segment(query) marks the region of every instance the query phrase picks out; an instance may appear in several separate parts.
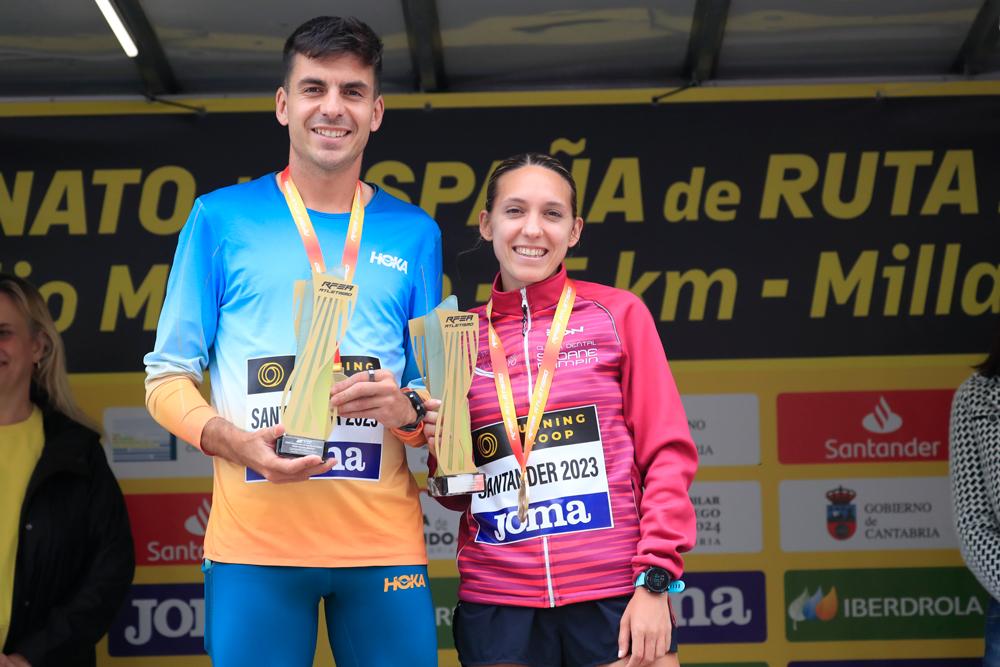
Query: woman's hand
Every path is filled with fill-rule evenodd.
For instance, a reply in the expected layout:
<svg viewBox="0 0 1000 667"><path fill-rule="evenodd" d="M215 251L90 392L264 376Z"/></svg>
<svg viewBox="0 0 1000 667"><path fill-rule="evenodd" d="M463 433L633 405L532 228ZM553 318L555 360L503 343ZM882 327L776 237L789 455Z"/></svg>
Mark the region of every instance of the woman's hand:
<svg viewBox="0 0 1000 667"><path fill-rule="evenodd" d="M631 654L625 667L646 667L653 664L657 659L666 655L671 643L671 627L667 594L654 594L640 586L635 591L622 617L619 634L619 658Z"/></svg>
<svg viewBox="0 0 1000 667"><path fill-rule="evenodd" d="M431 456L437 457L436 452L436 429L441 407L441 400L430 398L424 402L424 406L427 411L423 421L423 428L427 441L428 449Z"/></svg>

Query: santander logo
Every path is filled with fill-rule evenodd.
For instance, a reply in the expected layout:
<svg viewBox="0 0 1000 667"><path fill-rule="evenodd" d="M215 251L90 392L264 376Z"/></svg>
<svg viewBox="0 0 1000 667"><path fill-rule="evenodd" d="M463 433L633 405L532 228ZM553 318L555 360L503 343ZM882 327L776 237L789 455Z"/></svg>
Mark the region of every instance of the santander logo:
<svg viewBox="0 0 1000 667"><path fill-rule="evenodd" d="M198 564L204 558L203 543L211 510L211 498L209 493L168 493L164 494L132 494L125 496L136 549L136 561L138 565L165 565Z"/></svg>
<svg viewBox="0 0 1000 667"><path fill-rule="evenodd" d="M198 536L204 536L207 528L208 518L211 509L211 505L207 498L203 498L201 503L198 507L196 513L188 517L184 523L184 527L190 534Z"/></svg>
<svg viewBox="0 0 1000 667"><path fill-rule="evenodd" d="M884 396L880 396L878 401L873 411L865 415L862 421L862 426L869 432L880 434L885 434L892 433L900 429L903 424L903 419L899 415L894 413Z"/></svg>

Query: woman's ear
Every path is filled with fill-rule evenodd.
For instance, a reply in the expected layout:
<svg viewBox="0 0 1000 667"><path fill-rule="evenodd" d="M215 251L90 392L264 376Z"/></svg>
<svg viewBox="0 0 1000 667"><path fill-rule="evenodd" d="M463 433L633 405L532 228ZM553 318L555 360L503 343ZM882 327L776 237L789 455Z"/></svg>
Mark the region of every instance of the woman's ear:
<svg viewBox="0 0 1000 667"><path fill-rule="evenodd" d="M489 212L485 210L481 210L479 217L479 228L481 237L487 241L492 241L492 227L489 218Z"/></svg>
<svg viewBox="0 0 1000 667"><path fill-rule="evenodd" d="M570 233L568 247L575 247L579 241L584 223L583 218L578 216L574 221L573 226Z"/></svg>

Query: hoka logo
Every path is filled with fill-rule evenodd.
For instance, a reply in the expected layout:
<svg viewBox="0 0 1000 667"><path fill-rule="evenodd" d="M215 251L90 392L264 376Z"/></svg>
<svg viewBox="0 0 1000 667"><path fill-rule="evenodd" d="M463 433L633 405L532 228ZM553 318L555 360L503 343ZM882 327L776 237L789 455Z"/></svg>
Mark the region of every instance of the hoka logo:
<svg viewBox="0 0 1000 667"><path fill-rule="evenodd" d="M392 578L385 578L384 583L384 592L403 590L426 587L426 581L423 574L419 573L413 574L398 575Z"/></svg>
<svg viewBox="0 0 1000 667"><path fill-rule="evenodd" d="M408 275L408 263L407 261L395 256L375 251L371 251L370 263L375 264L380 264L386 267L393 268Z"/></svg>

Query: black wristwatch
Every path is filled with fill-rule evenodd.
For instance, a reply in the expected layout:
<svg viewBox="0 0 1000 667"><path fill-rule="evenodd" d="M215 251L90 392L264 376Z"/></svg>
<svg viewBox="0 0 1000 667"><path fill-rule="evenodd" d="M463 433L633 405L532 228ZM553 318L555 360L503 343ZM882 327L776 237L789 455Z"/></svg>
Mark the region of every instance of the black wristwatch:
<svg viewBox="0 0 1000 667"><path fill-rule="evenodd" d="M400 430L410 432L414 431L421 426L427 411L423 400L417 392L409 388L405 388L401 390L409 400L417 415L415 420L409 424L399 427Z"/></svg>
<svg viewBox="0 0 1000 667"><path fill-rule="evenodd" d="M657 594L662 594L667 592L670 586L672 580L670 574L664 569L656 566L652 566L639 574L635 582L635 588L642 586L652 593Z"/></svg>

